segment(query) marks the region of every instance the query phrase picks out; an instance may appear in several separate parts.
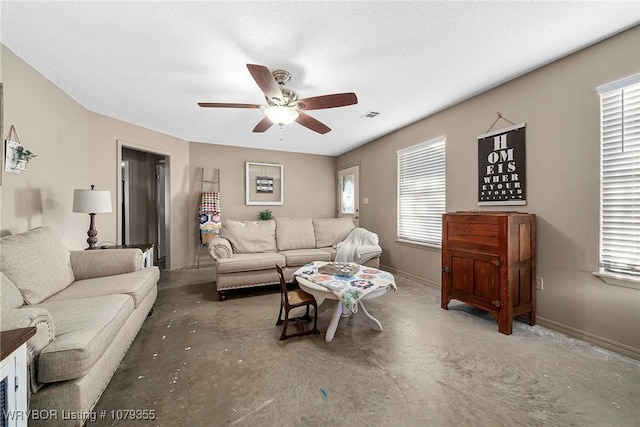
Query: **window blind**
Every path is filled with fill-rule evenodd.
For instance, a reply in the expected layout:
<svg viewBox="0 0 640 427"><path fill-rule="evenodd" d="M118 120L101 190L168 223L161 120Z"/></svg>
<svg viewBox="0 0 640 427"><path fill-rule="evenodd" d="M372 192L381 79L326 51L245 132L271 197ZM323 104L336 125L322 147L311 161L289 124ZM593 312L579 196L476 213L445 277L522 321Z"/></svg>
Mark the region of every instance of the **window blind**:
<svg viewBox="0 0 640 427"><path fill-rule="evenodd" d="M398 216L397 220L398 228L397 232L400 239L441 246L442 215L445 211L445 138L441 137L401 150L397 151L398 169Z"/></svg>
<svg viewBox="0 0 640 427"><path fill-rule="evenodd" d="M617 82L599 87L601 102L601 219L600 265L602 271L640 276L640 82L640 74Z"/></svg>

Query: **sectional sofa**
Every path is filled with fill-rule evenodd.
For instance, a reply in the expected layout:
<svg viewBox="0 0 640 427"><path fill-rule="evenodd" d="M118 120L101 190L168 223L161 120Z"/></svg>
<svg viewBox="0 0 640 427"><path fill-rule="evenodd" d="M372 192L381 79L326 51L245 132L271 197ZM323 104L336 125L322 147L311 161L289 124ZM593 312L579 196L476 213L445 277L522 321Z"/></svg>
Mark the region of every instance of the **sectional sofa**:
<svg viewBox="0 0 640 427"><path fill-rule="evenodd" d="M0 239L1 330L29 327L37 327L36 335L27 342L30 397L29 410L51 416L47 419L30 419L29 425L66 425L83 426L82 414L89 414L102 393L156 301L159 272L157 267L143 268L143 253L138 249L125 249L69 251L59 235L50 227L42 227Z"/></svg>
<svg viewBox="0 0 640 427"><path fill-rule="evenodd" d="M378 269L381 251L376 234L362 229L356 229L350 217L324 219L302 217L304 218L280 218L262 221L242 221L228 220L224 221L220 234L209 243L209 254L216 262L216 285L220 300L224 301L228 290L265 286L278 283L278 278L275 268L276 263L282 268L287 282L298 268L312 261L335 261L340 245L357 231L363 231L371 238L354 248L352 261Z"/></svg>

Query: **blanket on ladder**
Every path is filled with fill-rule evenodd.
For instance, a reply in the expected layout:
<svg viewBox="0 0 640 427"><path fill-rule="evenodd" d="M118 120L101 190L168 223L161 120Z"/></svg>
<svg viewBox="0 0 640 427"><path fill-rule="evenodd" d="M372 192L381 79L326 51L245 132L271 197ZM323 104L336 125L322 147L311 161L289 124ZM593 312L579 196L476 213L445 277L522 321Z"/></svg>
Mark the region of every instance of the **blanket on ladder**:
<svg viewBox="0 0 640 427"><path fill-rule="evenodd" d="M219 234L221 228L220 201L219 193L215 192L202 192L199 210L199 223L201 242L202 245L207 245L215 236Z"/></svg>

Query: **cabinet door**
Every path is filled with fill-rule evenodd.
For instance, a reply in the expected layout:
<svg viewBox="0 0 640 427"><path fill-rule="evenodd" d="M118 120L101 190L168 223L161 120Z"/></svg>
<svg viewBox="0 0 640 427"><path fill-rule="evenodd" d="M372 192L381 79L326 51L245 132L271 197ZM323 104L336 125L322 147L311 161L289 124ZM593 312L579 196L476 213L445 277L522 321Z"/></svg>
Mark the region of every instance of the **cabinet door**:
<svg viewBox="0 0 640 427"><path fill-rule="evenodd" d="M456 250L448 250L448 265L450 270L445 279L448 283L449 289L449 297L461 300L475 306L495 312L499 309L500 291L500 260L498 255L487 254Z"/></svg>

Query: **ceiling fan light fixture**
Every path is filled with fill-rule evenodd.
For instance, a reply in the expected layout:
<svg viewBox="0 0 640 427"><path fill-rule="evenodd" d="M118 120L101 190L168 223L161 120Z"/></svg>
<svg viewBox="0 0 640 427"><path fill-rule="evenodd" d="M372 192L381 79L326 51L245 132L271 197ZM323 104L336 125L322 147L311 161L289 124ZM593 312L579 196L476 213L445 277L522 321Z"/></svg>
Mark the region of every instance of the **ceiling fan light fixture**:
<svg viewBox="0 0 640 427"><path fill-rule="evenodd" d="M297 119L299 115L297 111L293 108L284 106L272 106L265 108L264 113L274 124L282 126L291 123Z"/></svg>

